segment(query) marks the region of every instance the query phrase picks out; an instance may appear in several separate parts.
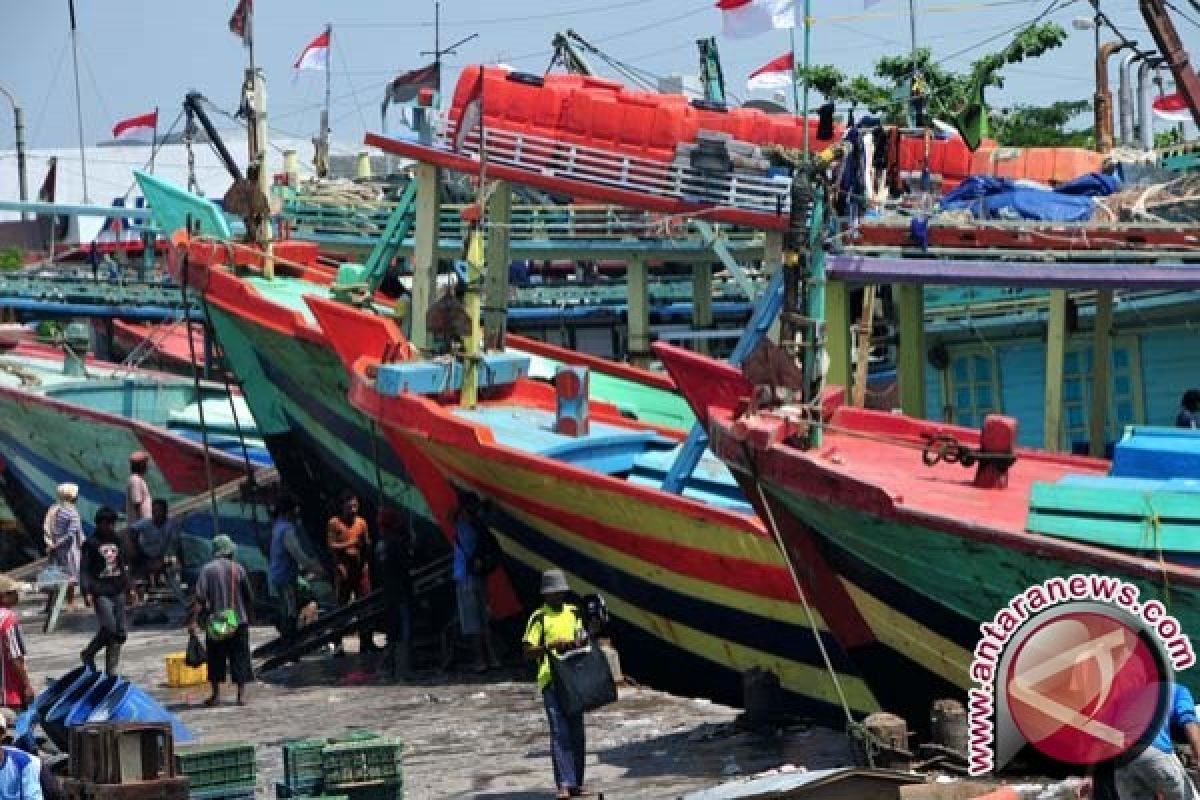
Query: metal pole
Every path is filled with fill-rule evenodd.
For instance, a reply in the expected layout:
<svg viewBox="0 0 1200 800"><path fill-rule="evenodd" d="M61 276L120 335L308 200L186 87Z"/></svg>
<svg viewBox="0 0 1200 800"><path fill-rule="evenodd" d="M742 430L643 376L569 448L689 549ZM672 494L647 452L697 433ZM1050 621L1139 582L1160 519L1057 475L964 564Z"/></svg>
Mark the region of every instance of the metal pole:
<svg viewBox="0 0 1200 800"><path fill-rule="evenodd" d="M84 136L79 73L77 31L74 0L68 0L74 74L74 83L76 106L77 126L81 164L83 203L87 205L90 201L89 197Z"/></svg>
<svg viewBox="0 0 1200 800"><path fill-rule="evenodd" d="M910 33L912 65L914 74L916 70L917 52L916 7L916 0L909 0Z"/></svg>
<svg viewBox="0 0 1200 800"><path fill-rule="evenodd" d="M810 79L808 72L811 62L811 29L812 23L811 0L805 0L804 5L804 62L805 72L803 84L803 148L806 159L810 151L809 99Z"/></svg>
<svg viewBox="0 0 1200 800"><path fill-rule="evenodd" d="M19 192L19 199L23 202L28 202L26 158L24 136L23 110L18 104L14 95L1 85L0 92L7 98L13 109L15 133L15 145L17 157L17 161ZM21 214L21 220L29 220L29 216L24 210Z"/></svg>
<svg viewBox="0 0 1200 800"><path fill-rule="evenodd" d="M154 124L151 143L151 152L149 162L149 173L153 174L154 172L158 138L158 114L159 110L157 106L154 111Z"/></svg>
<svg viewBox="0 0 1200 800"><path fill-rule="evenodd" d="M325 80L325 98L322 136L326 155L328 154L330 132L329 123L329 118L331 102L331 73L332 51L332 25L327 23L327 29L328 47L326 59Z"/></svg>
<svg viewBox="0 0 1200 800"><path fill-rule="evenodd" d="M796 79L796 48L795 29L794 27L788 31L792 57L792 78L793 110L795 114L800 114L800 101L798 81Z"/></svg>

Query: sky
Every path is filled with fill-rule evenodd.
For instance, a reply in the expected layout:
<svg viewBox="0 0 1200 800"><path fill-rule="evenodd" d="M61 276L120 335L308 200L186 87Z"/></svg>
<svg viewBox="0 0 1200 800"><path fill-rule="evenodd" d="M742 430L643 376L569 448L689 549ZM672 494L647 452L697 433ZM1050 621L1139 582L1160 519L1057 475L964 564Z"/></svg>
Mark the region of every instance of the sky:
<svg viewBox="0 0 1200 800"><path fill-rule="evenodd" d="M550 58L550 40L556 31L572 28L611 55L655 74L696 73L698 62L695 39L716 34L729 90L743 99L746 74L789 48L787 32L777 31L749 40L720 39L720 16L712 0L442 0L442 45L475 33L479 36L445 59L447 90L465 64L502 61L525 71L543 73ZM88 144L108 138L115 121L160 107L160 129L170 128L186 90L198 89L220 108L235 110L246 52L226 27L236 0L77 0L83 127ZM325 78L320 72L294 72L291 66L304 46L330 22L335 30L332 60L332 127L336 141L357 149L364 131L380 129L379 108L385 82L399 72L425 64L433 44L434 0L255 0L256 59L267 71L270 125L281 134L306 137L316 131ZM77 141L67 0L0 0L6 22L0 29L0 84L13 92L23 106L30 147L66 146ZM851 73L867 71L879 56L905 51L909 45L908 0L881 0L866 13L861 0L813 0L813 63L832 63ZM951 67L965 67L971 59L1009 40L1003 34L1045 10L1050 0L916 0L918 40ZM1093 91L1092 32L1073 30L1071 19L1092 14L1086 0L1077 0L1050 16L1071 32L1067 46L1040 60L1008 69L1006 88L989 94L990 105L1089 98ZM1130 38L1151 43L1134 0L1102 0L1101 7ZM1200 50L1200 12L1191 12L1188 19L1174 18L1187 47ZM0 151L13 147L10 112L0 102Z"/></svg>

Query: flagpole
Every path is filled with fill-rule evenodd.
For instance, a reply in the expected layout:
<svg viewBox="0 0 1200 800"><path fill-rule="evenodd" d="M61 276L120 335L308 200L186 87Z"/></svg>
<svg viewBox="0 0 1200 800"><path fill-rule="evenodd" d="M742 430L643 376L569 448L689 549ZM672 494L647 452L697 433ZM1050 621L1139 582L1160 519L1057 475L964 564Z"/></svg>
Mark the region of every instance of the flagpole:
<svg viewBox="0 0 1200 800"><path fill-rule="evenodd" d="M325 77L325 96L323 126L322 134L326 147L328 147L330 130L329 125L329 121L331 90L332 35L332 24L328 23L326 28L326 32L328 43L328 48L326 52Z"/></svg>
<svg viewBox="0 0 1200 800"><path fill-rule="evenodd" d="M809 100L810 80L809 71L811 55L811 25L812 21L811 8L811 0L804 0L804 58L803 62L805 70L803 85L803 148L806 159L810 151Z"/></svg>
<svg viewBox="0 0 1200 800"><path fill-rule="evenodd" d="M84 136L79 73L76 18L74 0L68 0L70 23L70 31L72 47L74 71L74 83L76 106L78 141L81 164L83 203L87 205L90 201L89 197Z"/></svg>
<svg viewBox="0 0 1200 800"><path fill-rule="evenodd" d="M789 36L791 51L792 69L791 74L792 78L793 110L796 114L800 114L800 102L798 81L796 80L797 58L795 31L794 25L789 31Z"/></svg>
<svg viewBox="0 0 1200 800"><path fill-rule="evenodd" d="M151 144L151 151L149 163L149 170L150 174L154 174L156 152L158 143L158 114L159 110L156 105L154 112L154 123Z"/></svg>

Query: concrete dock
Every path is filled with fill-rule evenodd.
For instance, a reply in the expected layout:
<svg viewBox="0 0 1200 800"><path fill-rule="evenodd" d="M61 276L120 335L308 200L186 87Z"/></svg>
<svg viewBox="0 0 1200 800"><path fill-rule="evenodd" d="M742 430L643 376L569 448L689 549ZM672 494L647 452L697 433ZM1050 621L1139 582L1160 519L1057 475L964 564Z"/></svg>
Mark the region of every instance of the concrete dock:
<svg viewBox="0 0 1200 800"><path fill-rule="evenodd" d="M213 709L202 707L208 688L167 689L164 655L185 649L186 633L178 623L182 613L174 609L171 624L133 626L122 656L121 672L176 712L202 741L248 740L258 744L258 797L274 798L274 783L282 778L281 742L291 737L331 736L361 727L405 740L406 798L487 798L491 800L536 800L554 797L546 722L530 669L515 667L478 676L452 673L424 673L417 681L389 686L375 677L373 656L315 657L271 673L250 688L248 707L234 706L232 690L226 693L224 705ZM670 798L735 777L790 764L812 769L852 764L848 741L840 732L799 724L764 734L740 731L733 725L737 710L702 700L676 697L648 689L626 687L616 704L588 715L588 786L610 798ZM66 614L57 633L42 635L40 607L27 604L21 608L31 676L37 689L79 663L78 654L96 627L90 610ZM257 645L274 635L270 628L254 629L251 640Z"/></svg>

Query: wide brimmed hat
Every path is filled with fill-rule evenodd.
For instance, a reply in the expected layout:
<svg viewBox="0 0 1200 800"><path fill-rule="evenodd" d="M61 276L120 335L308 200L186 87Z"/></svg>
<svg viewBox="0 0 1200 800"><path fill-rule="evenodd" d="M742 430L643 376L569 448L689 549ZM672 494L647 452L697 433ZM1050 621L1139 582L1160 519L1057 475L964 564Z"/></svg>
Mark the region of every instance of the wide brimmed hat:
<svg viewBox="0 0 1200 800"><path fill-rule="evenodd" d="M56 490L57 496L60 501L68 501L73 502L77 500L79 492L79 488L77 484L71 483L63 483L58 485Z"/></svg>
<svg viewBox="0 0 1200 800"><path fill-rule="evenodd" d="M559 569L550 569L543 572L541 582L541 594L565 593L569 591L569 586L564 572Z"/></svg>
<svg viewBox="0 0 1200 800"><path fill-rule="evenodd" d="M232 557L236 552L236 545L228 535L220 534L213 538L212 542L213 552L215 556L222 557Z"/></svg>

